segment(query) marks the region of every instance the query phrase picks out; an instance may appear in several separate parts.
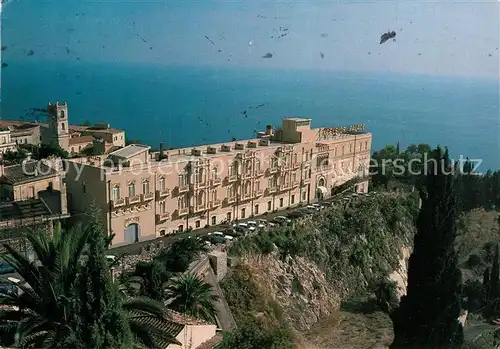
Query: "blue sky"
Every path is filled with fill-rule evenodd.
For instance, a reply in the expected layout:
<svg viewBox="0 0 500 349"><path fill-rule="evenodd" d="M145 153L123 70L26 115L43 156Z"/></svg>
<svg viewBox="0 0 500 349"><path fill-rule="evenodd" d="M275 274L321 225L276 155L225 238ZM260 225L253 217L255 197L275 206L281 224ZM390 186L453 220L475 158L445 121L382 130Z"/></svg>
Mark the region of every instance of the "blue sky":
<svg viewBox="0 0 500 349"><path fill-rule="evenodd" d="M80 58L81 62L129 62L246 67L262 67L296 69L321 69L413 73L438 75L499 77L499 1L375 1L330 1L284 2L248 0L244 1L98 1L24 1L10 0L4 8L2 15L2 44L8 47L1 58L6 62L18 60L64 60ZM380 35L389 29L396 31L398 41L379 44ZM281 27L288 28L288 36L278 40L270 38ZM268 52L274 54L272 59L260 58ZM204 35L209 36L217 45L211 45ZM26 54L30 49L35 53L31 57ZM72 52L67 55L65 47Z"/></svg>

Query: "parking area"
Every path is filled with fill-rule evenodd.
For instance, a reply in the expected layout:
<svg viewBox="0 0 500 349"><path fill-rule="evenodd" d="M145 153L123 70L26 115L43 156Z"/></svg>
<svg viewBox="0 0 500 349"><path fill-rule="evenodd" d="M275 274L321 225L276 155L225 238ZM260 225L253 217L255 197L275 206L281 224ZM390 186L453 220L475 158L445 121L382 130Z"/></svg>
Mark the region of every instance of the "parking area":
<svg viewBox="0 0 500 349"><path fill-rule="evenodd" d="M349 202L357 199L361 197L368 197L377 193L357 194L347 190L345 192L337 194L329 199L310 204L297 206L275 212L269 212L263 215L258 216L229 224L213 226L174 234L130 245L111 248L109 254L119 256L125 254L137 254L144 253L144 248L150 246L151 253L162 246L170 244L178 240L189 237L193 238L202 237L212 245L216 245L223 244L235 238L264 229L268 229L278 225L289 224L295 219L310 216L319 211L334 204L342 202Z"/></svg>

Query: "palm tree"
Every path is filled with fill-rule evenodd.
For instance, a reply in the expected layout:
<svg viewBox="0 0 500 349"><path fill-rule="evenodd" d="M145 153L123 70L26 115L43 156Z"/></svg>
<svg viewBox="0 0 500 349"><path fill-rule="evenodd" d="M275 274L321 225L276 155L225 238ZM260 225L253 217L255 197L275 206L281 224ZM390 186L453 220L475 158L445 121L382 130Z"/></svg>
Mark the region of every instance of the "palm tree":
<svg viewBox="0 0 500 349"><path fill-rule="evenodd" d="M173 274L166 269L165 264L157 260L154 260L150 262L140 262L136 265L136 269L130 275L123 277L123 283L124 289L126 289L129 295L137 294L156 300L161 301L165 300L165 296L166 284Z"/></svg>
<svg viewBox="0 0 500 349"><path fill-rule="evenodd" d="M87 236L82 229L77 228L69 231L63 231L58 224L50 237L42 230L29 232L25 237L39 260L35 263L30 262L28 258L16 251L8 245L3 245L8 253L3 257L15 270L25 282L19 283L9 280L1 280L16 292L0 290L0 304L10 306L17 310L4 310L0 312L0 324L5 331L16 331L15 345L19 347L28 347L33 345L37 347L58 346L68 335L73 314L71 301L74 296L74 287L79 269L79 261L87 241Z"/></svg>
<svg viewBox="0 0 500 349"><path fill-rule="evenodd" d="M172 280L172 281L168 289L169 301L167 305L170 309L202 319L211 322L215 323L217 312L215 304L219 299L218 295L213 294L213 287L199 278L195 275L186 274Z"/></svg>
<svg viewBox="0 0 500 349"><path fill-rule="evenodd" d="M7 334L14 334L12 342L1 344L23 348L34 347L38 348L85 347L87 339L82 328L86 328L85 320L94 316L97 309L82 308L81 296L85 290L76 289L86 285L79 282L89 274L89 263L84 263L85 255L92 232L88 229L78 228L63 232L58 225L51 236L42 231L29 232L26 236L27 241L35 253L37 261L33 263L9 246L5 245L7 253L4 257L5 261L11 265L24 281L19 283L9 280L1 280L17 292L0 290L0 304L11 306L15 310L0 310L0 338L5 341ZM118 307L117 314L123 313L117 319L124 319L122 324L111 324L130 333L120 336L124 338L133 338L134 344L149 348L162 348L171 343L179 344L175 338L163 330L169 319L167 309L161 304L145 298L137 299L114 297ZM97 294L111 294L118 293L118 288L111 282L108 267L104 259L105 249L96 252L101 255L103 263L97 264L97 268L104 268L102 274L107 281L100 284L93 283L109 290L88 289ZM87 310L87 318L82 317L82 309ZM117 332L111 329L107 333L112 334Z"/></svg>
<svg viewBox="0 0 500 349"><path fill-rule="evenodd" d="M164 263L166 269L172 272L185 272L188 268L190 263L197 259L202 253L208 252L208 248L202 239L185 238L175 242L169 247L161 250L156 259Z"/></svg>

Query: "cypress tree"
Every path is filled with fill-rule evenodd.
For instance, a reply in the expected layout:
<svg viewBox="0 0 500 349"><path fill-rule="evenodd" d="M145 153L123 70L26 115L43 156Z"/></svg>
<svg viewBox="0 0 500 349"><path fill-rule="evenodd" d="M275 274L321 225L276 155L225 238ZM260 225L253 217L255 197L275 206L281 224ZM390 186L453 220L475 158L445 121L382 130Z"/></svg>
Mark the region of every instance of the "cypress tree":
<svg viewBox="0 0 500 349"><path fill-rule="evenodd" d="M495 247L495 253L491 270L490 279L490 291L489 298L492 299L498 296L500 283L499 284L500 275L499 254L499 248L498 243Z"/></svg>
<svg viewBox="0 0 500 349"><path fill-rule="evenodd" d="M79 284L79 293L78 325L74 335L84 348L109 349L127 349L132 347L133 339L126 317L122 309L120 295L116 286L112 281L105 257L107 238L104 230L99 220L100 213L94 206L89 209L90 222L87 229L89 235L88 248L88 258L80 275Z"/></svg>
<svg viewBox="0 0 500 349"><path fill-rule="evenodd" d="M455 180L454 176L448 172L451 166L447 150L443 153L439 146L431 155L431 160L427 165L430 170L425 179L425 188L419 191L422 199L422 205L416 225L417 231L414 240L413 252L409 260L407 295L401 298L400 306L392 315L395 337L390 349L446 349L459 348L463 341L463 329L458 320L461 309L461 273L458 267L457 255L454 249L454 243L457 229L456 222L458 214L456 196L454 192Z"/></svg>
<svg viewBox="0 0 500 349"><path fill-rule="evenodd" d="M484 296L484 302L488 302L489 298L490 290L490 271L489 267L487 267L484 272L483 277L483 285L484 293L483 298Z"/></svg>

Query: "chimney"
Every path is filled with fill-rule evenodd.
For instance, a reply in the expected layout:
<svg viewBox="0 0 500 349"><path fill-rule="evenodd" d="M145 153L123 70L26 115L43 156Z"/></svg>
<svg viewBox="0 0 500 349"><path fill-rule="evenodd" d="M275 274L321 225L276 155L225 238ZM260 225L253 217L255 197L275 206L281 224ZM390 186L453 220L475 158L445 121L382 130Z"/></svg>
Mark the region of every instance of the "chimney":
<svg viewBox="0 0 500 349"><path fill-rule="evenodd" d="M162 142L160 142L159 149L159 160L161 161L164 157L164 143Z"/></svg>
<svg viewBox="0 0 500 349"><path fill-rule="evenodd" d="M272 125L266 125L266 132L265 130L266 135L271 135L273 134L273 130Z"/></svg>

